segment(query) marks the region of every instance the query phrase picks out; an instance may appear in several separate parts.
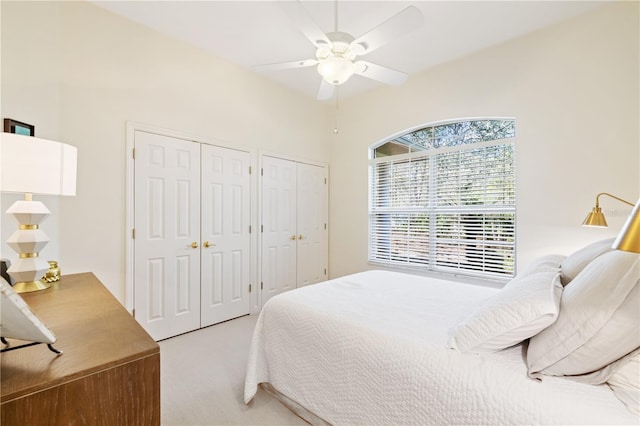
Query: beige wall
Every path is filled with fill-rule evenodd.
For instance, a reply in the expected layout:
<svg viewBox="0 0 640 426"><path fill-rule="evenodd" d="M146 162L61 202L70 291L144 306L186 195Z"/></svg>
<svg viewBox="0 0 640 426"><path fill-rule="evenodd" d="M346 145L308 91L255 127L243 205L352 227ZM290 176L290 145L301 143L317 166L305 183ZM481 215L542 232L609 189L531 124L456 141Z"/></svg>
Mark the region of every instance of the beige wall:
<svg viewBox="0 0 640 426"><path fill-rule="evenodd" d="M540 254L552 252L567 254L586 243L616 234L631 208L610 199L601 199L610 227L604 230L578 226L594 204L596 192L608 191L635 202L640 193L639 160L639 61L638 2L628 2L611 6L444 65L410 78L406 84L398 88L385 88L345 102L340 106L340 133L332 139L331 152L330 264L333 277L373 267L367 263L367 155L369 146L401 131L431 122L466 117L512 117L516 118L517 188L517 263L521 266Z"/></svg>
<svg viewBox="0 0 640 426"><path fill-rule="evenodd" d="M87 2L2 2L2 115L35 124L37 136L60 140L79 147L77 197L59 199L54 207L46 200L54 214L43 226L53 241L41 254L47 258L57 257L64 273L93 271L120 300L124 302L125 244L129 233L125 229L125 122L130 120L246 147L283 153L298 158L327 162L329 146L326 142L323 105L274 84L263 78L105 11ZM15 228L15 224L3 217L2 242ZM3 256L14 255L11 250L3 246ZM10 197L2 196L5 211ZM60 235L53 239L56 229Z"/></svg>

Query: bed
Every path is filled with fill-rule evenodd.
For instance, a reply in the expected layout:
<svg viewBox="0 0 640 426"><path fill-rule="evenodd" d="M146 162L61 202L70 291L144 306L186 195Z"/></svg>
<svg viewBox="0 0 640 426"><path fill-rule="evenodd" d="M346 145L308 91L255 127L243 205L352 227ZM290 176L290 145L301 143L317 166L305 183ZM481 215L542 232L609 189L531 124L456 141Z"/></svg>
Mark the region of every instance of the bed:
<svg viewBox="0 0 640 426"><path fill-rule="evenodd" d="M503 295L506 290L387 271L367 271L316 284L278 295L266 303L257 321L251 345L245 385L244 401L249 404L261 385L307 421L314 424L412 424L639 424L640 417L625 405L605 380L611 378L611 371L592 380L592 384L532 371L527 362L527 352L533 339L526 339L502 349L490 346L479 350L460 350L467 342L461 337L456 345L455 335L472 313ZM563 285L555 281L550 290L538 293L558 306L554 315L544 312L545 324L537 324L543 330L558 322ZM536 275L540 269L556 271L554 280L560 280L559 264L567 258L563 256L538 262L528 276ZM637 351L622 349L626 353L616 361L628 369L636 363L619 361L636 355ZM492 333L490 323L482 324L470 337ZM640 270L636 261L624 279L634 281ZM510 299L509 304L519 312L527 311ZM511 335L501 344L510 344L508 340L522 337ZM537 296L532 294L522 298L529 301ZM638 287L637 279L630 288Z"/></svg>

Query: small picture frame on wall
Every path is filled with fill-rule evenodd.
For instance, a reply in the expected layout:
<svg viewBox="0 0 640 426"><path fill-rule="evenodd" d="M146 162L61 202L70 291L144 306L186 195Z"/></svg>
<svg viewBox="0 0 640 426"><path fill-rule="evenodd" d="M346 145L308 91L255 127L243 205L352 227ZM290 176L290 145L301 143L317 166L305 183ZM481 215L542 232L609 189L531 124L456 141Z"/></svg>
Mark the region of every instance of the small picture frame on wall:
<svg viewBox="0 0 640 426"><path fill-rule="evenodd" d="M35 126L26 123L11 119L5 117L4 122L4 131L7 132L12 133L29 136L35 136Z"/></svg>

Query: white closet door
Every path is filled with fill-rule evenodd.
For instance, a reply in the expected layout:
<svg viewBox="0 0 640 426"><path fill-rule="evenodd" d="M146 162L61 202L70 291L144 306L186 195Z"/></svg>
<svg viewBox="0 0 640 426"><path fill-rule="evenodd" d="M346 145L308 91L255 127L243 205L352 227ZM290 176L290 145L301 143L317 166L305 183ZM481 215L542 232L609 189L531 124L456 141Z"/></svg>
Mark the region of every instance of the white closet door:
<svg viewBox="0 0 640 426"><path fill-rule="evenodd" d="M196 329L200 326L200 251L198 247L200 235L200 149L199 144L180 139L143 132L135 131L135 223L134 302L136 318L154 339L158 340Z"/></svg>
<svg viewBox="0 0 640 426"><path fill-rule="evenodd" d="M262 266L261 276L262 282L261 300L263 305L270 298L282 292L296 288L296 213L297 203L296 196L297 166L295 162L272 157L264 156L262 162L262 242L261 246Z"/></svg>
<svg viewBox="0 0 640 426"><path fill-rule="evenodd" d="M303 286L326 280L328 259L327 244L327 168L302 163L298 163L297 168L297 232L298 236L297 247L297 287Z"/></svg>
<svg viewBox="0 0 640 426"><path fill-rule="evenodd" d="M250 313L249 285L250 281L250 177L249 173L250 153L206 145L202 145L202 193L201 304L201 326L211 325Z"/></svg>

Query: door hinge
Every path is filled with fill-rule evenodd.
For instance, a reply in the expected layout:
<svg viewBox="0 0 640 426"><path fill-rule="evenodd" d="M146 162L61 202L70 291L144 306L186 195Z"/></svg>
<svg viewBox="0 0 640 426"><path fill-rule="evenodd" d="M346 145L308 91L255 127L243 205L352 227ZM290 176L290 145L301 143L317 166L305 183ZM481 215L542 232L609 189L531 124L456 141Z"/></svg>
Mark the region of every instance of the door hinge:
<svg viewBox="0 0 640 426"><path fill-rule="evenodd" d="M325 267L324 271L324 275L327 275L327 270Z"/></svg>
<svg viewBox="0 0 640 426"><path fill-rule="evenodd" d="M263 282L261 282L261 286L260 287L262 291L263 289Z"/></svg>
<svg viewBox="0 0 640 426"><path fill-rule="evenodd" d="M327 178L324 178L324 183L327 184Z"/></svg>
<svg viewBox="0 0 640 426"><path fill-rule="evenodd" d="M252 228L250 224L249 227L249 234L251 234Z"/></svg>
<svg viewBox="0 0 640 426"><path fill-rule="evenodd" d="M133 159L135 159L136 153L136 151L134 147L132 150L132 155Z"/></svg>
<svg viewBox="0 0 640 426"><path fill-rule="evenodd" d="M249 174L253 173L252 172L252 168L253 167L249 166Z"/></svg>
<svg viewBox="0 0 640 426"><path fill-rule="evenodd" d="M135 228L133 228L132 231L132 239L135 239Z"/></svg>
<svg viewBox="0 0 640 426"><path fill-rule="evenodd" d="M249 284L249 293L253 292L252 291L252 286L253 285Z"/></svg>
<svg viewBox="0 0 640 426"><path fill-rule="evenodd" d="M261 176L265 175L263 173L264 171L262 167L261 170Z"/></svg>
<svg viewBox="0 0 640 426"><path fill-rule="evenodd" d="M325 222L324 227L325 231L327 229L327 225Z"/></svg>
<svg viewBox="0 0 640 426"><path fill-rule="evenodd" d="M261 234L263 231L263 225L260 226Z"/></svg>
<svg viewBox="0 0 640 426"><path fill-rule="evenodd" d="M135 317L135 307L132 311L132 315L134 319Z"/></svg>

